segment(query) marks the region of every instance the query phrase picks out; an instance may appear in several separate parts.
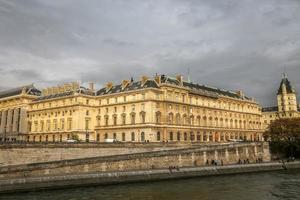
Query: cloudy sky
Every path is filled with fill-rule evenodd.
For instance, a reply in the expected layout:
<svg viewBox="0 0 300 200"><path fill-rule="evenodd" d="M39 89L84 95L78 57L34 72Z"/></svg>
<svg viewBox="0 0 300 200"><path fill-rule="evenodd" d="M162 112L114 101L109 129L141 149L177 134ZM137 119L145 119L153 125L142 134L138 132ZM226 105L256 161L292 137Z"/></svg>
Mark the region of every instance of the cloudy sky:
<svg viewBox="0 0 300 200"><path fill-rule="evenodd" d="M153 76L157 73L173 76L180 74L186 76L190 67L190 78L194 82L232 90L244 90L247 95L255 97L262 105L267 106L275 104L275 95L285 66L290 80L300 94L300 0L294 0L181 0L92 0L0 0L0 89L8 88L32 83L41 88L71 81L96 82L98 87L109 81L119 82L123 79L138 78L142 75Z"/></svg>

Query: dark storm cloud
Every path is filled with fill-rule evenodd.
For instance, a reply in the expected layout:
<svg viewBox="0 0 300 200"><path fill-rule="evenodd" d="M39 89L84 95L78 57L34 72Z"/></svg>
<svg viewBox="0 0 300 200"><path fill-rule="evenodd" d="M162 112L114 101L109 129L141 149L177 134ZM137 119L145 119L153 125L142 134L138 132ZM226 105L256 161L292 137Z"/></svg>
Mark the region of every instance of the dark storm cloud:
<svg viewBox="0 0 300 200"><path fill-rule="evenodd" d="M118 84L122 79L138 78L142 75L152 76L156 73L163 73L171 75L182 74L186 76L189 67L191 81L232 90L243 90L249 95L254 97L265 106L275 104L275 95L283 70L283 66L286 66L289 78L298 91L300 91L300 3L296 0L225 0L221 1L213 0L209 1L193 0L154 0L150 1L132 0L125 1L117 0L91 0L87 1L75 0L59 0L55 1L39 0L0 0L0 89L27 84L33 82L42 87L70 81L76 81L81 80L85 82L94 81L99 87L107 82L112 80Z"/></svg>

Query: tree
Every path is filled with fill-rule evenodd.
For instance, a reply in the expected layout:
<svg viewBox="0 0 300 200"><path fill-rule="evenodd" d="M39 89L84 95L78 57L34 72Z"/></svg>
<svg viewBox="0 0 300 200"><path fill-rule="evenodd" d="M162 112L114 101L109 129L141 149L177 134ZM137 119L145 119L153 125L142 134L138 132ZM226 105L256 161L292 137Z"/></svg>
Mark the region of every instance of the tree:
<svg viewBox="0 0 300 200"><path fill-rule="evenodd" d="M272 153L279 154L289 157L290 156L296 157L300 157L300 118L281 118L283 119L278 119L272 122L271 123L268 128L265 132L264 134L265 140L270 142L270 146Z"/></svg>

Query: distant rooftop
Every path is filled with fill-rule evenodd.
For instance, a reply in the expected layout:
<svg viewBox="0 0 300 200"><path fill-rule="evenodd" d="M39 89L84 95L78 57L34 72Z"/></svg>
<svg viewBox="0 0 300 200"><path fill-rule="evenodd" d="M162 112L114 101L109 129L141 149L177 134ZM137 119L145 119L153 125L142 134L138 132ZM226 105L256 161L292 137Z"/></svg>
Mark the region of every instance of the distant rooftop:
<svg viewBox="0 0 300 200"><path fill-rule="evenodd" d="M16 87L18 88L13 88L8 90L2 91L0 93L0 98L4 98L12 96L14 96L22 94L23 89L24 91L24 93L30 95L40 96L41 95L41 91L36 88L32 85L25 85L27 86Z"/></svg>
<svg viewBox="0 0 300 200"><path fill-rule="evenodd" d="M276 106L272 106L274 107L268 107L262 108L262 112L274 112L278 111L278 107Z"/></svg>
<svg viewBox="0 0 300 200"><path fill-rule="evenodd" d="M157 77L159 78L161 83L164 84L168 84L172 85L186 88L197 94L211 97L215 98L219 96L226 96L228 97L242 99L251 100L251 98L244 96L242 96L236 92L216 88L207 86L185 81L180 82L177 78L173 78L165 75L161 75ZM136 81L131 80L128 84L125 85L121 83L122 84L115 85L111 84L111 87L105 87L97 91L96 95L101 95L112 94L122 92L138 90L145 88L158 88L160 87L156 80L151 79L147 79L143 85L142 80Z"/></svg>

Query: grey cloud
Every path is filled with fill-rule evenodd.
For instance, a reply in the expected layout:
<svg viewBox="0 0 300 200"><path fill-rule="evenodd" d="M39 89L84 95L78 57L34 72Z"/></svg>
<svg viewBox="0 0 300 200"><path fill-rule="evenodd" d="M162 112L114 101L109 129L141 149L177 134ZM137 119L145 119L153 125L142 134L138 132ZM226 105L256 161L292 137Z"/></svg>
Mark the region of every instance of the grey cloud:
<svg viewBox="0 0 300 200"><path fill-rule="evenodd" d="M241 89L264 105L275 105L275 97L283 69L285 65L291 81L297 90L300 91L300 23L300 2L296 0L264 0L243 1L227 0L222 1L190 0L185 1L177 0L154 0L150 1L132 0L127 1L93 0L86 1L76 0L60 0L55 1L39 0L0 0L0 89L26 84L33 82L42 87L70 81L82 80L86 82L93 81L100 87L108 81L119 82L123 79L138 78L142 75L154 76L155 73L163 73L171 75L182 74L187 76L187 68L190 68L192 81L232 90Z"/></svg>

